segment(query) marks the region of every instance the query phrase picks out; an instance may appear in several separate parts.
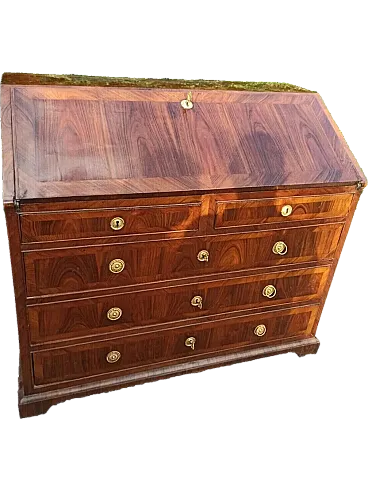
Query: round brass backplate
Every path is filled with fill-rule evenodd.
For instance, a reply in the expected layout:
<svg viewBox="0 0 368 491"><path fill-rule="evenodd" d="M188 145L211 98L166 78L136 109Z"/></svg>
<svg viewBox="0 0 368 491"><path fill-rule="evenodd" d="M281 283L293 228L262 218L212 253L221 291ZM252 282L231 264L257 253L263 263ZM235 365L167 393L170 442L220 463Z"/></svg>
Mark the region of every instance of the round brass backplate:
<svg viewBox="0 0 368 491"><path fill-rule="evenodd" d="M281 210L281 215L286 217L287 216L291 215L293 209L291 205L284 205Z"/></svg>
<svg viewBox="0 0 368 491"><path fill-rule="evenodd" d="M209 252L206 250L201 250L197 255L198 262L199 261L204 262L208 262L209 260Z"/></svg>
<svg viewBox="0 0 368 491"><path fill-rule="evenodd" d="M271 298L275 297L276 293L277 293L276 288L272 285L267 285L263 290L262 294L264 294L262 295L268 298Z"/></svg>
<svg viewBox="0 0 368 491"><path fill-rule="evenodd" d="M119 273L124 270L125 266L125 262L121 259L113 259L109 264L109 270L113 273Z"/></svg>
<svg viewBox="0 0 368 491"><path fill-rule="evenodd" d="M117 307L112 307L114 308L110 308L107 313L107 318L112 321L115 321L119 319L122 315L122 311L121 309Z"/></svg>
<svg viewBox="0 0 368 491"><path fill-rule="evenodd" d="M279 241L275 243L272 250L274 254L283 255L285 255L286 254L288 249L286 244L284 242L280 241Z"/></svg>
<svg viewBox="0 0 368 491"><path fill-rule="evenodd" d="M203 298L201 296L197 295L198 296L194 296L191 300L191 305L200 309L202 309L203 305Z"/></svg>
<svg viewBox="0 0 368 491"><path fill-rule="evenodd" d="M194 337L188 337L185 341L185 346L190 347L193 351L195 348L196 338Z"/></svg>
<svg viewBox="0 0 368 491"><path fill-rule="evenodd" d="M124 227L125 223L124 219L120 217L115 217L111 220L110 225L110 226L112 229L117 231L122 229Z"/></svg>
<svg viewBox="0 0 368 491"><path fill-rule="evenodd" d="M111 351L106 355L106 359L108 363L114 363L118 361L121 357L121 353L118 351Z"/></svg>
<svg viewBox="0 0 368 491"><path fill-rule="evenodd" d="M254 334L260 337L264 335L266 332L266 326L263 324L261 324L257 326L256 327L254 330Z"/></svg>
<svg viewBox="0 0 368 491"><path fill-rule="evenodd" d="M193 102L187 99L185 99L181 101L181 106L185 109L192 109L193 107Z"/></svg>

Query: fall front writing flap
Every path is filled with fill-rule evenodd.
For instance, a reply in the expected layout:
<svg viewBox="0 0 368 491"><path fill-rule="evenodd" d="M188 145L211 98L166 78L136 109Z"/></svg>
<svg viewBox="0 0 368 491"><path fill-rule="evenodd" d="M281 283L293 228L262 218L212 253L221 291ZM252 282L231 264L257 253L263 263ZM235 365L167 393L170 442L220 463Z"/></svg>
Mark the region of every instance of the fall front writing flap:
<svg viewBox="0 0 368 491"><path fill-rule="evenodd" d="M17 199L83 196L99 196L144 193L183 192L292 185L309 185L358 182L362 176L326 114L318 95L311 93L257 92L214 90L154 89L106 87L12 86L12 126L15 169L15 191Z"/></svg>

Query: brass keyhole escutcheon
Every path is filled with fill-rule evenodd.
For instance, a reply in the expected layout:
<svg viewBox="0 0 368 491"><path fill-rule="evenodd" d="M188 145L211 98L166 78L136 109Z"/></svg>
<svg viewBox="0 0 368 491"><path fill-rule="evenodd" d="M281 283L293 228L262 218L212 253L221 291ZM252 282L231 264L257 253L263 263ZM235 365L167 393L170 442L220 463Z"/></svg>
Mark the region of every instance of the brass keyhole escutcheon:
<svg viewBox="0 0 368 491"><path fill-rule="evenodd" d="M293 209L291 205L284 205L281 210L281 215L286 217L287 216L291 215Z"/></svg>
<svg viewBox="0 0 368 491"><path fill-rule="evenodd" d="M110 227L114 230L120 230L124 227L125 223L124 219L120 217L116 217L112 219L110 223Z"/></svg>
<svg viewBox="0 0 368 491"><path fill-rule="evenodd" d="M263 290L262 295L268 298L274 298L277 292L276 288L272 285L267 285Z"/></svg>
<svg viewBox="0 0 368 491"><path fill-rule="evenodd" d="M193 351L195 348L196 338L194 337L188 337L185 341L185 346L190 347Z"/></svg>
<svg viewBox="0 0 368 491"><path fill-rule="evenodd" d="M205 250L201 250L197 255L198 262L199 261L204 262L208 262L209 260L209 251Z"/></svg>
<svg viewBox="0 0 368 491"><path fill-rule="evenodd" d="M115 273L119 273L124 270L125 266L125 262L121 259L113 259L109 264L109 268L110 272Z"/></svg>
<svg viewBox="0 0 368 491"><path fill-rule="evenodd" d="M286 244L282 241L279 241L274 244L272 251L274 254L283 255L285 255L286 254L288 249Z"/></svg>
<svg viewBox="0 0 368 491"><path fill-rule="evenodd" d="M260 337L264 335L265 335L267 329L265 325L263 324L261 324L255 327L254 332L255 335Z"/></svg>
<svg viewBox="0 0 368 491"><path fill-rule="evenodd" d="M106 359L108 363L114 363L118 361L121 357L121 353L118 351L111 351L106 355Z"/></svg>
<svg viewBox="0 0 368 491"><path fill-rule="evenodd" d="M184 109L188 110L193 108L192 96L192 92L189 92L186 99L185 99L181 101L181 105Z"/></svg>
<svg viewBox="0 0 368 491"><path fill-rule="evenodd" d="M202 309L203 305L203 298L200 296L194 296L191 300L191 305L200 309Z"/></svg>
<svg viewBox="0 0 368 491"><path fill-rule="evenodd" d="M114 308L110 308L107 313L107 318L112 321L115 321L119 319L122 315L122 311L121 309L117 307L112 307Z"/></svg>

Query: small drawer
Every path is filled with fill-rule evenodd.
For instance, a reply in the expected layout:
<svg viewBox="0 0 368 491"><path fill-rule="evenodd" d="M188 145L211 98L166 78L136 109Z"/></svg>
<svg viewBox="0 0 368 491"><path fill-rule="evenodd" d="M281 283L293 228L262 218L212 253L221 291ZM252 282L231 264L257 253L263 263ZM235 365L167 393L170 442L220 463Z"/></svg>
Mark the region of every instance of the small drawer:
<svg viewBox="0 0 368 491"><path fill-rule="evenodd" d="M152 289L117 295L35 305L28 308L28 317L32 343L39 343L120 332L147 326L155 326L175 321L183 321L216 314L220 314L260 307L264 307L300 302L316 302L320 300L329 275L330 267L317 267L282 272L261 274L225 280L210 281L176 287Z"/></svg>
<svg viewBox="0 0 368 491"><path fill-rule="evenodd" d="M27 291L29 297L52 294L75 293L81 291L93 290L193 277L223 272L230 272L248 269L333 259L343 226L340 222L332 224L244 233L212 236L199 238L175 239L160 241L142 242L138 241L117 245L94 246L73 248L40 250L24 253L26 275Z"/></svg>
<svg viewBox="0 0 368 491"><path fill-rule="evenodd" d="M293 338L302 338L311 335L318 310L318 305L311 305L304 307L300 307L238 317L215 322L209 322L148 334L116 338L101 342L70 346L56 349L33 352L35 386L75 380L96 376L110 374L115 377L118 372L131 372L141 367L157 366L182 361L200 356L204 357L222 350L239 350L249 346Z"/></svg>
<svg viewBox="0 0 368 491"><path fill-rule="evenodd" d="M31 213L21 215L21 225L22 239L24 243L100 237L136 234L147 234L164 232L198 230L201 203L186 203L184 204L126 207L113 209L87 210L65 212Z"/></svg>
<svg viewBox="0 0 368 491"><path fill-rule="evenodd" d="M228 201L218 201L216 208L215 229L246 226L260 224L285 223L303 220L328 219L331 218L344 218L348 213L351 205L353 194L330 194L332 195L312 196L294 196L282 198L252 199Z"/></svg>

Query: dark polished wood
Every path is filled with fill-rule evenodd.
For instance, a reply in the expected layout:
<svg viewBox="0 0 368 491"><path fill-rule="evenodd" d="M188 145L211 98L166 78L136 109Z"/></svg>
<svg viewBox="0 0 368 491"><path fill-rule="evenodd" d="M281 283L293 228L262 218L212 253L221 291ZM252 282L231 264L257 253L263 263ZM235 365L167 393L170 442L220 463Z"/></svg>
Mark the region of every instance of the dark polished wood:
<svg viewBox="0 0 368 491"><path fill-rule="evenodd" d="M29 307L28 318L32 342L36 343L53 340L64 339L103 333L115 333L136 327L153 326L179 320L187 320L191 318L202 318L209 315L259 307L318 300L322 295L329 273L329 266L275 273L248 276L226 280L198 283L177 287L151 289L118 295L91 298L77 301L49 303ZM277 288L277 295L273 299L263 296L262 291L269 283ZM109 320L107 316L109 308L119 307L123 311L119 320ZM191 304L192 298L199 295L202 297L202 309Z"/></svg>
<svg viewBox="0 0 368 491"><path fill-rule="evenodd" d="M207 236L202 238L130 243L113 246L105 246L35 251L23 254L26 272L27 292L29 297L52 294L73 293L81 291L120 287L140 283L151 283L169 279L186 278L219 272L241 271L245 269L332 259L340 237L343 225L339 222L335 224L247 233L240 235L227 235ZM115 258L125 261L125 269L120 274L110 273L109 264ZM282 240L289 248L284 256L273 253L273 245ZM202 250L208 250L210 260L202 262L198 260L197 255Z"/></svg>
<svg viewBox="0 0 368 491"><path fill-rule="evenodd" d="M22 214L21 221L22 239L25 242L50 241L108 236L113 237L135 234L152 234L162 232L199 230L200 203L194 204L183 204L173 205L125 207L103 210L92 210L66 213ZM124 226L119 230L112 229L111 222L116 216L124 219Z"/></svg>
<svg viewBox="0 0 368 491"><path fill-rule="evenodd" d="M111 338L107 343L81 344L59 349L38 351L33 354L35 385L42 385L71 380L85 379L95 375L116 373L122 371L128 373L137 368L158 366L160 363L174 360L178 362L182 359L194 358L205 355L210 355L214 352L233 349L239 350L246 345L266 345L275 340L303 337L310 336L318 306L310 306L278 313L255 315L245 319L237 317L221 323L212 323L182 328L138 336L119 338ZM122 357L115 363L109 363L106 358L110 351L118 351ZM266 333L260 337L255 334L254 329L261 323L266 326ZM186 338L195 336L194 349L185 345Z"/></svg>
<svg viewBox="0 0 368 491"><path fill-rule="evenodd" d="M230 227L232 228L246 225L284 223L294 222L300 220L317 220L333 218L343 218L348 214L353 198L353 194L343 194L341 195L312 196L259 199L255 199L228 201L218 201L217 205L215 223L215 229ZM283 216L281 212L283 207L289 205L293 208L290 216Z"/></svg>
<svg viewBox="0 0 368 491"><path fill-rule="evenodd" d="M250 199L281 198L305 196L321 196L333 194L355 194L357 190L357 183L345 185L335 184L336 185L301 187L293 188L287 186L283 186L277 189L271 186L265 189L246 188L239 190L234 188L230 190L218 192L208 191L202 192L194 191L190 194L186 193L170 193L164 192L158 193L140 194L138 198L135 194L129 194L118 197L112 196L106 202L106 198L100 198L92 195L87 197L71 199L57 199L43 200L45 199L19 201L18 205L18 209L21 214L35 213L96 210L105 209L107 202L110 208L133 207L142 206L142 200L144 197L144 206L158 206L184 204L195 204L202 203L206 198L210 200L211 204L211 214L216 212L214 210L217 201L232 201Z"/></svg>
<svg viewBox="0 0 368 491"><path fill-rule="evenodd" d="M287 85L254 86L235 83L193 83L155 86L119 79L109 85L88 80L89 86L83 86L81 78L54 78L55 84L46 85L47 77L6 74L1 90L4 200L13 273L20 346L19 409L22 418L46 412L50 406L64 400L172 376L291 351L301 356L317 352L319 344L315 333L339 257L366 178L318 94ZM179 103L188 96L188 86L192 91L193 110L185 110ZM110 351L121 354L114 364L106 358ZM123 227L115 231L110 224L115 217ZM273 286L275 295L264 295L265 286ZM287 217L281 213L285 204L293 208ZM112 261L118 259L121 271L112 270ZM198 260L198 252L207 251L203 260Z"/></svg>
<svg viewBox="0 0 368 491"><path fill-rule="evenodd" d="M98 195L105 196L135 193L205 190L288 185L305 186L315 184L359 182L364 177L346 153L341 160L334 150L336 144L325 130L317 107L319 102L316 94L262 93L222 91L194 91L194 110L184 111L180 103L187 95L183 90L111 88L99 87L20 87L12 85L16 197L20 199L68 197Z"/></svg>
<svg viewBox="0 0 368 491"><path fill-rule="evenodd" d="M24 264L21 252L19 215L17 214L13 204L5 203L4 208L8 234L13 281L16 309L20 350L19 387L25 393L31 393L33 389L33 375L29 351L30 341L30 334L27 317L26 302L26 290L24 270Z"/></svg>
<svg viewBox="0 0 368 491"><path fill-rule="evenodd" d="M269 346L257 346L238 351L223 351L213 356L196 359L184 360L180 363L163 366L126 375L113 376L96 381L70 387L60 388L54 388L49 385L30 395L25 395L22 388L19 392L19 412L21 418L30 417L46 413L51 406L65 401L69 399L115 390L140 384L164 379L175 376L203 371L211 368L220 367L271 356L293 352L301 357L310 354L316 354L320 343L315 336L297 340L283 341L278 341Z"/></svg>

